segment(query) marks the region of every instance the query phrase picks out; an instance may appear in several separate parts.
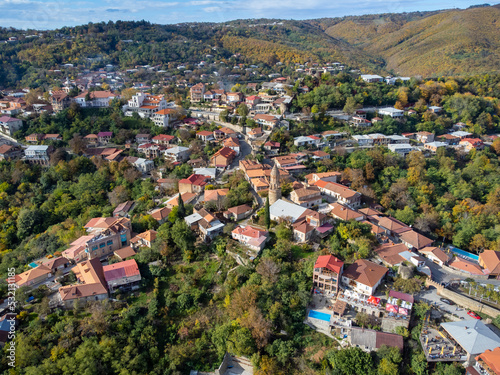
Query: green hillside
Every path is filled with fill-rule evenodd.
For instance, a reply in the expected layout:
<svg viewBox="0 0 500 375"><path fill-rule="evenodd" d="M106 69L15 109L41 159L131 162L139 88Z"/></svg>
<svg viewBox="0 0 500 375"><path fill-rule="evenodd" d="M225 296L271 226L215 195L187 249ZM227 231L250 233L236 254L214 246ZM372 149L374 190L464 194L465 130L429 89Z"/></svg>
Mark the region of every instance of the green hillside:
<svg viewBox="0 0 500 375"><path fill-rule="evenodd" d="M421 18L413 13L411 17L392 17L395 15L385 15L347 18L328 27L325 31L328 35L342 39L369 54L382 57L386 62L386 68L398 74L431 76L436 75L467 74L494 72L500 69L499 59L500 55L500 6L455 10L423 14Z"/></svg>

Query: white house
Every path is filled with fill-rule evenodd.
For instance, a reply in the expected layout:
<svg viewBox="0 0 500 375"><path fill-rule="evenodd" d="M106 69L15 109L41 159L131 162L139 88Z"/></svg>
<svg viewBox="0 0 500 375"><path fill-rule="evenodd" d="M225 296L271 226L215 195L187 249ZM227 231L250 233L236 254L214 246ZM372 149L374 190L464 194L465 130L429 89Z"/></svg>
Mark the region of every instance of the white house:
<svg viewBox="0 0 500 375"><path fill-rule="evenodd" d="M386 146L390 149L389 150L400 155L404 157L412 151L417 150L417 149L412 146L411 146L408 144L390 144Z"/></svg>
<svg viewBox="0 0 500 375"><path fill-rule="evenodd" d="M147 173L154 169L154 164L153 160L150 160L142 158L138 158L133 164L137 169L143 173Z"/></svg>
<svg viewBox="0 0 500 375"><path fill-rule="evenodd" d="M182 162L188 160L190 152L189 148L181 146L177 146L175 147L169 148L165 150L165 158L173 162Z"/></svg>
<svg viewBox="0 0 500 375"><path fill-rule="evenodd" d="M384 78L378 75L368 74L364 75L362 75L360 76L362 80L369 83L382 82L383 82Z"/></svg>
<svg viewBox="0 0 500 375"><path fill-rule="evenodd" d="M378 110L379 115L382 116L389 116L393 118L396 118L403 117L404 113L404 111L391 107L386 107L388 108L383 108Z"/></svg>
<svg viewBox="0 0 500 375"><path fill-rule="evenodd" d="M385 267L364 259L359 259L345 269L342 275L342 284L349 286L357 292L370 296L373 294L382 281L389 269Z"/></svg>
<svg viewBox="0 0 500 375"><path fill-rule="evenodd" d="M8 116L1 116L0 119L0 131L1 131L6 134L11 135L22 128L23 123L22 120Z"/></svg>

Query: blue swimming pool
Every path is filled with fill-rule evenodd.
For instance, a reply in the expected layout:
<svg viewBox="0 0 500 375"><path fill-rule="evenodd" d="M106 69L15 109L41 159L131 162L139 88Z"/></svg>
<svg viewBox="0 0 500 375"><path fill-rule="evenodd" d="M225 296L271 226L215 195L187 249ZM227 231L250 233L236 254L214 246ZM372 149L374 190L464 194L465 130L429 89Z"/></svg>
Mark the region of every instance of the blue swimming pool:
<svg viewBox="0 0 500 375"><path fill-rule="evenodd" d="M471 259L477 262L478 262L479 258L478 255L473 254L457 248L453 247L450 246L450 250L454 253L459 255L463 257Z"/></svg>
<svg viewBox="0 0 500 375"><path fill-rule="evenodd" d="M318 312L320 311L311 310L310 309L308 317L313 318L321 320L328 322L330 322L331 315L326 313Z"/></svg>
<svg viewBox="0 0 500 375"><path fill-rule="evenodd" d="M33 262L28 265L32 268L35 268L39 265L37 263Z"/></svg>

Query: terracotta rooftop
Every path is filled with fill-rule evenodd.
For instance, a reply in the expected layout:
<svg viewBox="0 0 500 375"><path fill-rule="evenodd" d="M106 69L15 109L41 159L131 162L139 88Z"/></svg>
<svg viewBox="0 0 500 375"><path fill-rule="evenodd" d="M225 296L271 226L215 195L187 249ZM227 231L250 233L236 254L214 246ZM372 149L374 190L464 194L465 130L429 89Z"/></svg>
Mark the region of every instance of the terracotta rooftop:
<svg viewBox="0 0 500 375"><path fill-rule="evenodd" d="M389 269L385 267L364 259L359 259L352 264L344 270L343 275L345 277L371 287L373 287L384 277L388 270Z"/></svg>
<svg viewBox="0 0 500 375"><path fill-rule="evenodd" d="M340 273L343 267L344 263L339 259L332 255L325 255L321 256L318 256L318 257L314 266L314 268L326 268L338 274Z"/></svg>

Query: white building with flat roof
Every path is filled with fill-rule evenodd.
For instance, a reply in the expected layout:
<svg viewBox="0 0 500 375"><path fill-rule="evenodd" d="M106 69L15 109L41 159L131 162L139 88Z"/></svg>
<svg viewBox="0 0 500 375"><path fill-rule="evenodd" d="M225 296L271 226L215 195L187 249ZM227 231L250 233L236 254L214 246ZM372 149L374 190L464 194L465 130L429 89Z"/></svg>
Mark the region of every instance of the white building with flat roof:
<svg viewBox="0 0 500 375"><path fill-rule="evenodd" d="M393 118L396 118L403 117L404 113L404 111L391 107L387 107L385 108L379 109L378 112L380 116L389 116Z"/></svg>

